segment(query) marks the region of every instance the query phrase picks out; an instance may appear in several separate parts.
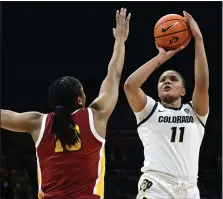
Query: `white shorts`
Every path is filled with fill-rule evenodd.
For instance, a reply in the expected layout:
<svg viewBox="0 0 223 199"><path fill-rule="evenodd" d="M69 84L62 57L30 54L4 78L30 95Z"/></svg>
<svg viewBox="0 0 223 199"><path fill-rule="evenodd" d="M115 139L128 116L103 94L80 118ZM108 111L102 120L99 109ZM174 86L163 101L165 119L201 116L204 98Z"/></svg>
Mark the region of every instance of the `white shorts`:
<svg viewBox="0 0 223 199"><path fill-rule="evenodd" d="M174 177L174 181L163 177L163 176L156 174L156 172L152 172L154 173L144 173L140 178L138 185L138 194L136 199L200 199L200 195L198 187L196 182L190 183L192 182L187 182L179 180L175 178Z"/></svg>

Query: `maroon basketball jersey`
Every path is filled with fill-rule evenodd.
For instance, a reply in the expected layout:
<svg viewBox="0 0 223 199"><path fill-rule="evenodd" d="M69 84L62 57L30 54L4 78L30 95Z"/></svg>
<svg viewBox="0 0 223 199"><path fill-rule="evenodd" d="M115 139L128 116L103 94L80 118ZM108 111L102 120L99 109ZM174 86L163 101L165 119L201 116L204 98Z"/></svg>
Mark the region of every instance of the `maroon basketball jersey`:
<svg viewBox="0 0 223 199"><path fill-rule="evenodd" d="M80 142L70 147L67 146L63 148L60 141L55 139L55 137L52 131L52 120L54 116L54 113L50 113L44 116L39 136L36 145L36 151L38 171L39 193L39 198L49 199L50 198L83 199L81 198L98 199L104 197L104 186L105 164L105 153L104 148L105 140L98 135L94 127L92 110L89 108L82 108L72 114L72 117L76 125L76 129L80 134Z"/></svg>

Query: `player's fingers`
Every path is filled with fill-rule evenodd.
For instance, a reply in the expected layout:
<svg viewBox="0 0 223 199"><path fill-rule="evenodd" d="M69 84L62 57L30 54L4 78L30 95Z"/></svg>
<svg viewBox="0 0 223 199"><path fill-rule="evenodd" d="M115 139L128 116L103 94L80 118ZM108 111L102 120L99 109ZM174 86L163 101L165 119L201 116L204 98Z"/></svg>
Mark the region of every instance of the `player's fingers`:
<svg viewBox="0 0 223 199"><path fill-rule="evenodd" d="M161 47L158 46L157 42L155 42L155 45L158 50L162 49L161 48Z"/></svg>
<svg viewBox="0 0 223 199"><path fill-rule="evenodd" d="M192 15L185 11L187 15L191 18L193 18Z"/></svg>
<svg viewBox="0 0 223 199"><path fill-rule="evenodd" d="M186 22L187 22L190 27L191 27L191 26L195 21L196 20L189 18L186 14L185 17L184 17Z"/></svg>
<svg viewBox="0 0 223 199"><path fill-rule="evenodd" d="M129 13L126 20L129 21L130 21L131 15L131 13Z"/></svg>
<svg viewBox="0 0 223 199"><path fill-rule="evenodd" d="M123 15L125 21L126 20L126 16L127 10L126 7L123 11Z"/></svg>
<svg viewBox="0 0 223 199"><path fill-rule="evenodd" d="M183 11L184 16L187 18L188 18L188 13L187 15L186 11Z"/></svg>
<svg viewBox="0 0 223 199"><path fill-rule="evenodd" d="M129 22L131 17L131 13L129 13L126 19L125 24L126 22L126 26L128 29L129 25Z"/></svg>
<svg viewBox="0 0 223 199"><path fill-rule="evenodd" d="M119 23L119 10L117 10L116 13L116 24L118 27Z"/></svg>
<svg viewBox="0 0 223 199"><path fill-rule="evenodd" d="M174 55L175 54L182 50L183 50L184 46L182 46L180 47L175 50L169 51L170 53Z"/></svg>
<svg viewBox="0 0 223 199"><path fill-rule="evenodd" d="M126 9L122 8L120 14L120 24L122 25L125 21L125 10Z"/></svg>
<svg viewBox="0 0 223 199"><path fill-rule="evenodd" d="M190 14L185 11L183 11L184 15L187 19L192 20L193 18Z"/></svg>
<svg viewBox="0 0 223 199"><path fill-rule="evenodd" d="M188 23L190 20L188 17L188 14L187 16L185 12L184 15L184 17Z"/></svg>

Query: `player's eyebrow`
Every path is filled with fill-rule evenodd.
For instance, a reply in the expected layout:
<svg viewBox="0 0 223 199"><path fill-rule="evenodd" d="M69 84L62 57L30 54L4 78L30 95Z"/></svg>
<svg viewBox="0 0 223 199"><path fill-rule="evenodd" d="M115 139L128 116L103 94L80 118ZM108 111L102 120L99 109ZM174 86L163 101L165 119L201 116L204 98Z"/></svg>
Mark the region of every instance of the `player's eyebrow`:
<svg viewBox="0 0 223 199"><path fill-rule="evenodd" d="M168 77L174 77L178 79L180 78L176 75L163 75L165 76L161 76L160 79L162 79Z"/></svg>

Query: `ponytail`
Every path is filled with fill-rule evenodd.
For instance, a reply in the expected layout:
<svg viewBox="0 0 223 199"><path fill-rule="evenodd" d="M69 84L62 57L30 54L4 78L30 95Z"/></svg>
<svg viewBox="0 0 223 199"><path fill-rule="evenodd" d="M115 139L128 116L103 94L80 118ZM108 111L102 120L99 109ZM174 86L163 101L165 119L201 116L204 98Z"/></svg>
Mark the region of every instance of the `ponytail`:
<svg viewBox="0 0 223 199"><path fill-rule="evenodd" d="M76 126L75 122L72 119L72 115L70 114L79 108L79 106L75 104L76 103L78 98L81 94L81 90L82 86L81 84L76 78L67 76L58 79L52 82L49 88L48 94L50 107L51 106L55 111L54 112L54 117L52 123L52 131L56 138L56 140L60 140L61 144L64 149L67 144L70 148L72 146L70 145L74 145L79 142L80 142L80 135L75 128Z"/></svg>
<svg viewBox="0 0 223 199"><path fill-rule="evenodd" d="M56 137L57 141L59 139L61 143L63 148L67 148L64 146L67 145L70 147L80 141L80 135L77 131L75 127L76 126L73 120L72 121L72 116L63 106L59 106L55 109L52 127L53 133Z"/></svg>

